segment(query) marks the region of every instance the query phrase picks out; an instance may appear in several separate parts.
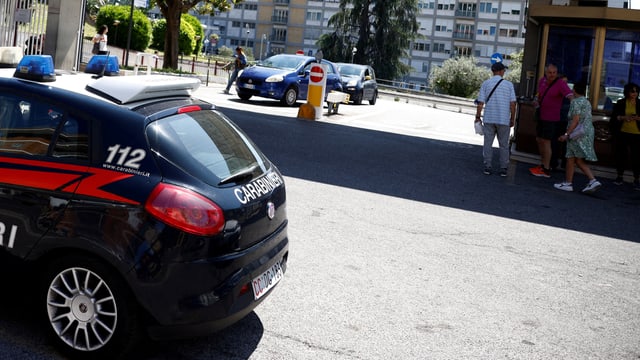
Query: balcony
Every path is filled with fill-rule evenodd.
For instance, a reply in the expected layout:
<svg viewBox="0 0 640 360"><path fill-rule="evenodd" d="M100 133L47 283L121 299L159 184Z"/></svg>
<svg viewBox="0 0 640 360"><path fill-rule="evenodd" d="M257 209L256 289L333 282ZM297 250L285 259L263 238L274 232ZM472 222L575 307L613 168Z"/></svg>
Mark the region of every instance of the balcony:
<svg viewBox="0 0 640 360"><path fill-rule="evenodd" d="M290 2L290 0L275 0L272 2L276 5L288 5Z"/></svg>
<svg viewBox="0 0 640 360"><path fill-rule="evenodd" d="M456 10L455 12L455 16L458 17L476 18L476 11L464 10Z"/></svg>
<svg viewBox="0 0 640 360"><path fill-rule="evenodd" d="M460 32L454 31L452 35L453 38L456 39L469 40L473 40L474 38L474 33L470 32Z"/></svg>
<svg viewBox="0 0 640 360"><path fill-rule="evenodd" d="M277 24L287 24L288 22L288 16L284 16L276 15L277 16L272 16L271 19L272 23Z"/></svg>
<svg viewBox="0 0 640 360"><path fill-rule="evenodd" d="M270 37L270 41L273 43L285 43L286 41L286 35L276 34L278 35L274 34Z"/></svg>

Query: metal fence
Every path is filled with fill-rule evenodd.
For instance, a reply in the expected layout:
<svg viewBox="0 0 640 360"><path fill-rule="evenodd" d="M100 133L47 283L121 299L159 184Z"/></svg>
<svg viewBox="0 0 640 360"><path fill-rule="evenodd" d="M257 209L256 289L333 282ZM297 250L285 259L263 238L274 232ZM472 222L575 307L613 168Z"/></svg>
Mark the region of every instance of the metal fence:
<svg viewBox="0 0 640 360"><path fill-rule="evenodd" d="M42 52L44 46L45 38L47 14L48 9L47 0L4 0L0 2L0 46L17 46L22 47L25 54L38 54Z"/></svg>

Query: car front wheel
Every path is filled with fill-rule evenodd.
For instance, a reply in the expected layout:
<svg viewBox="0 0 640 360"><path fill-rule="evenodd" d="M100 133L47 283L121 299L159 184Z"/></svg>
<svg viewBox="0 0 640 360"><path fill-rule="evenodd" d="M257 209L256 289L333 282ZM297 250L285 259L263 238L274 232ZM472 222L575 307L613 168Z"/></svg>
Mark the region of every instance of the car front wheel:
<svg viewBox="0 0 640 360"><path fill-rule="evenodd" d="M113 271L96 259L92 259L85 256L68 256L51 262L42 283L44 305L50 334L61 350L72 357L85 356L101 359L126 358L126 354L131 351L140 337L137 306L121 279L113 275Z"/></svg>
<svg viewBox="0 0 640 360"><path fill-rule="evenodd" d="M289 87L286 91L281 101L284 105L289 106L293 106L296 104L297 98L297 90L293 87Z"/></svg>

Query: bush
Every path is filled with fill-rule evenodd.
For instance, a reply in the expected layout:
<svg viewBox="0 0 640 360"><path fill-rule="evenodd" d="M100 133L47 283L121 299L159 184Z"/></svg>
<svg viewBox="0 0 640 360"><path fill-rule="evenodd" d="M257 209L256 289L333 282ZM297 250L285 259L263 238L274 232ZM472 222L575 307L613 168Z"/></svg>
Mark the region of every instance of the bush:
<svg viewBox="0 0 640 360"><path fill-rule="evenodd" d="M96 28L98 29L103 25L107 25L109 32L107 37L109 44L124 48L126 47L128 37L130 6L125 6L107 5L100 8L96 20ZM133 15L133 27L131 37L130 49L141 51L145 51L149 44L151 37L151 22L142 11L135 9ZM116 20L120 22L118 26L113 25Z"/></svg>
<svg viewBox="0 0 640 360"><path fill-rule="evenodd" d="M475 57L461 57L446 60L441 67L434 67L431 72L429 80L431 88L440 93L467 98L475 98L483 81L491 77L492 75L491 71L484 67L478 67Z"/></svg>
<svg viewBox="0 0 640 360"><path fill-rule="evenodd" d="M189 55L199 52L204 34L201 24L195 17L187 14L182 14L181 17L179 38L178 39L178 48L180 54ZM167 26L165 18L154 22L152 31L153 39L150 46L153 49L164 51L165 36ZM195 38L200 35L199 41Z"/></svg>

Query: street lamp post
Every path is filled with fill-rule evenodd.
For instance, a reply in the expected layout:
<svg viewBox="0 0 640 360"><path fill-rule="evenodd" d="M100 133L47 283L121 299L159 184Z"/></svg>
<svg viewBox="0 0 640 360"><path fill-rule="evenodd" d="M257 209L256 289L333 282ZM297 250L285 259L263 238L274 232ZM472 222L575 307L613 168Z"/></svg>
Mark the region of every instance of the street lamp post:
<svg viewBox="0 0 640 360"><path fill-rule="evenodd" d="M261 38L260 47L260 51L259 58L260 62L262 60L263 52L263 43L265 39L266 41L266 34L263 34Z"/></svg>
<svg viewBox="0 0 640 360"><path fill-rule="evenodd" d="M201 35L200 37L200 35L196 35L195 38L197 42L197 44L201 45L200 44ZM195 60L197 63L197 59L199 50L197 51L195 51ZM196 47L198 47L197 45Z"/></svg>
<svg viewBox="0 0 640 360"><path fill-rule="evenodd" d="M351 63L354 63L354 59L355 55L357 52L357 48L354 46L352 50L352 56Z"/></svg>
<svg viewBox="0 0 640 360"><path fill-rule="evenodd" d="M249 29L249 25L247 22L245 25L246 33L245 44L245 48L249 47L248 46L248 39L250 31Z"/></svg>
<svg viewBox="0 0 640 360"><path fill-rule="evenodd" d="M115 28L115 34L114 41L113 45L118 46L117 43L118 30L118 26L120 23L120 21L115 19L113 24Z"/></svg>

